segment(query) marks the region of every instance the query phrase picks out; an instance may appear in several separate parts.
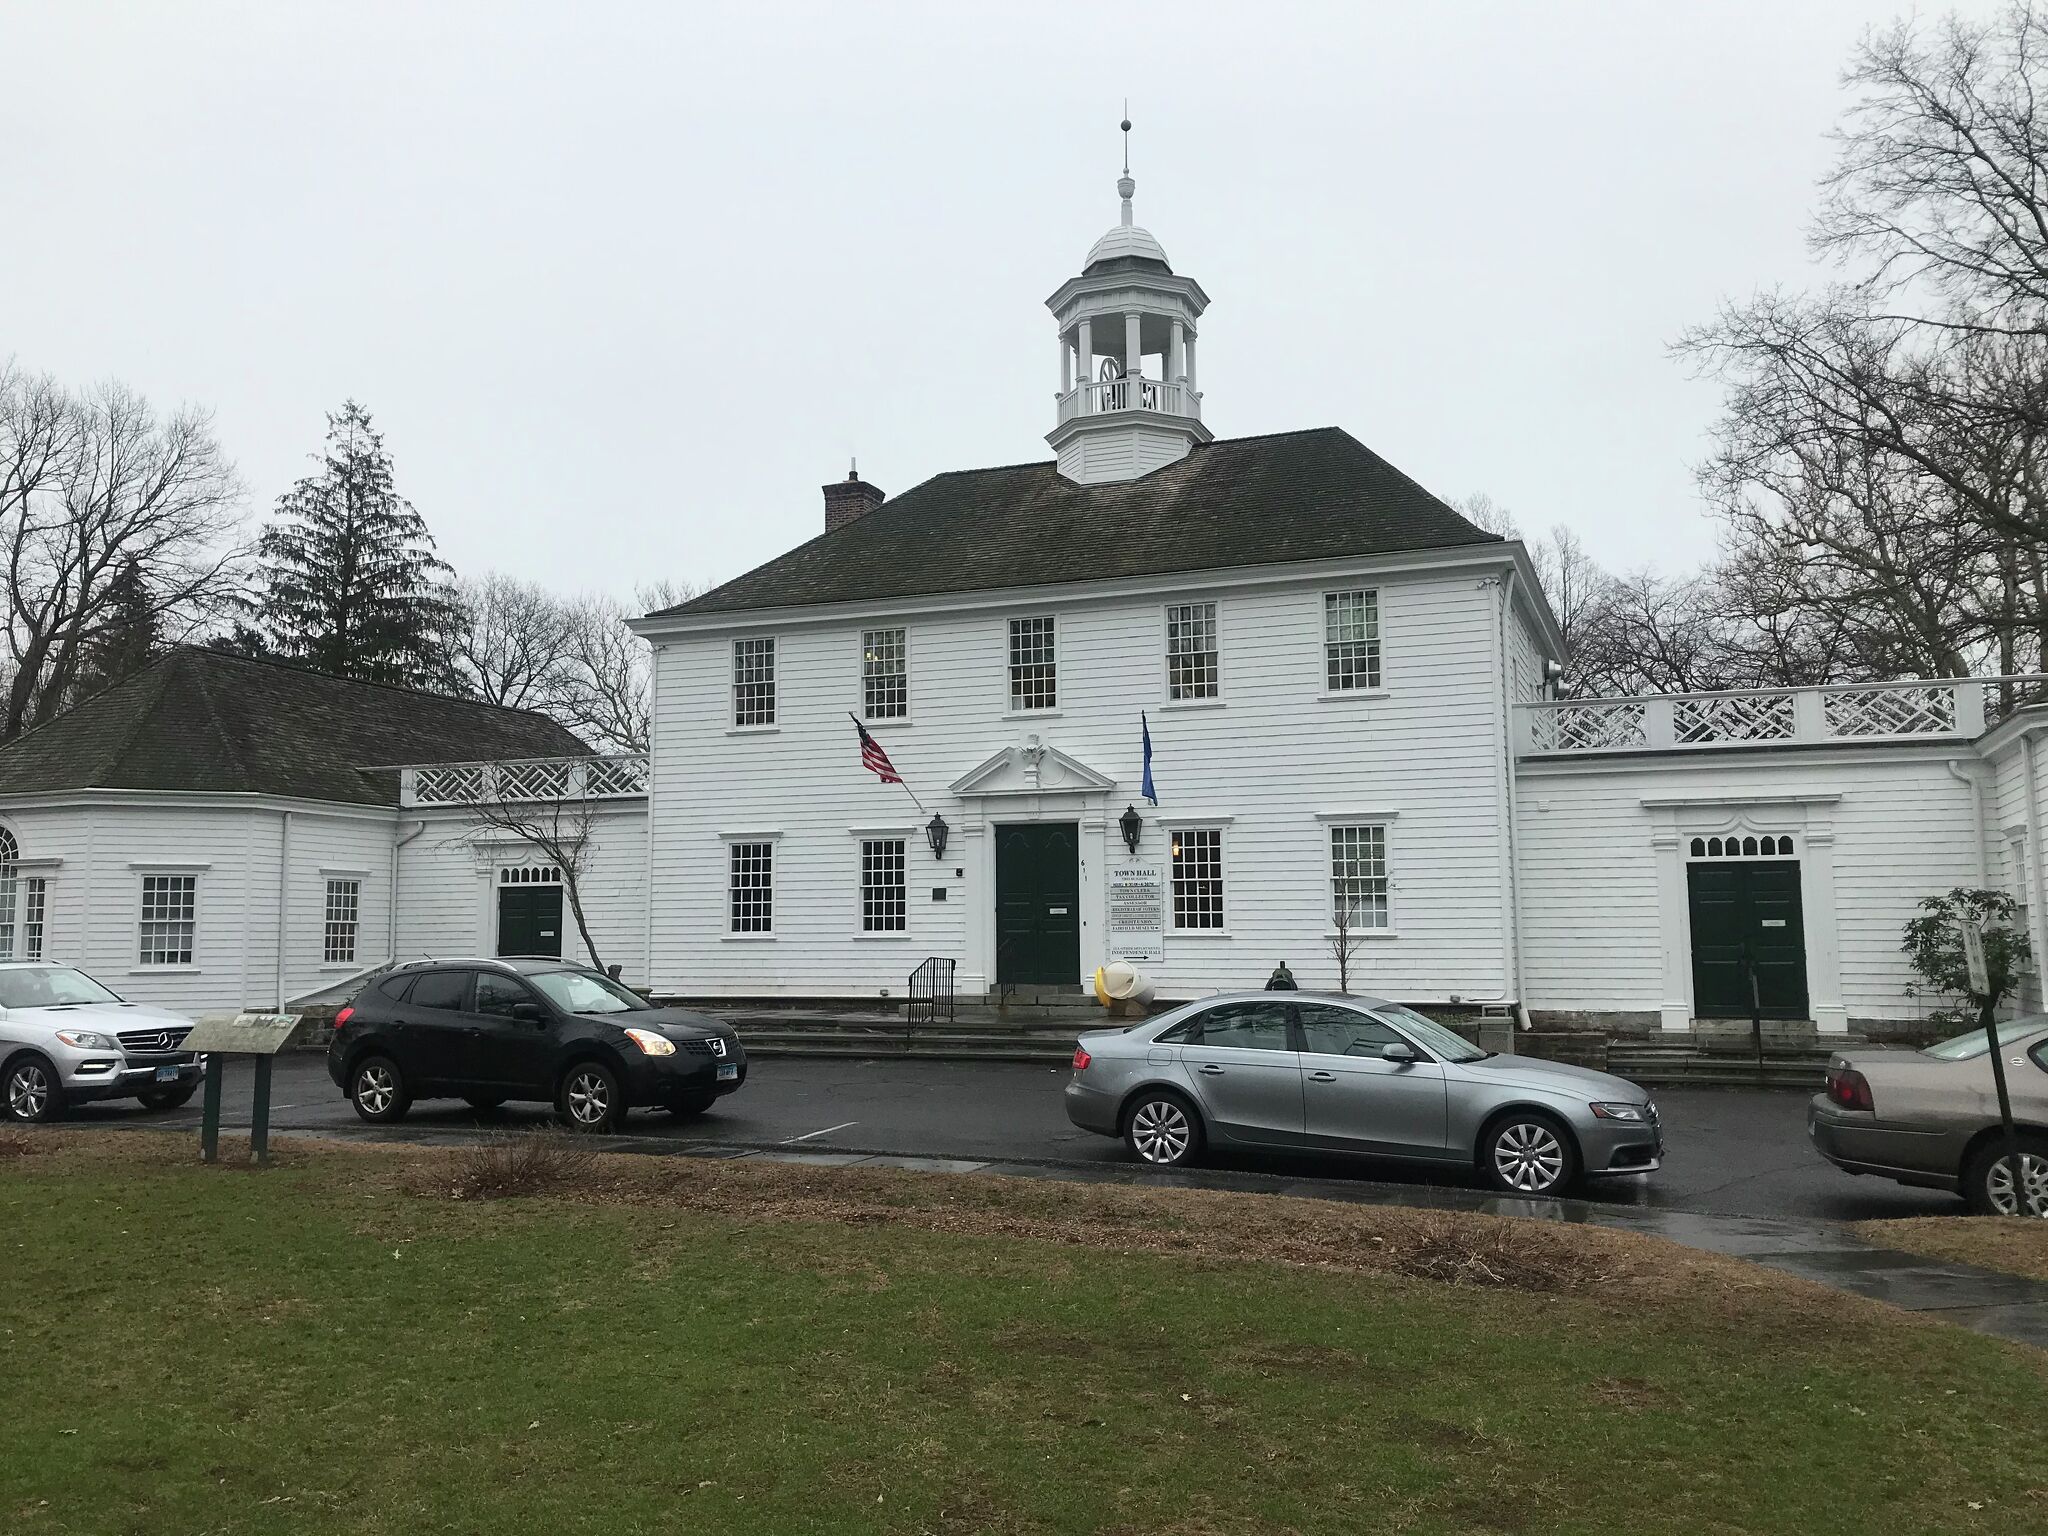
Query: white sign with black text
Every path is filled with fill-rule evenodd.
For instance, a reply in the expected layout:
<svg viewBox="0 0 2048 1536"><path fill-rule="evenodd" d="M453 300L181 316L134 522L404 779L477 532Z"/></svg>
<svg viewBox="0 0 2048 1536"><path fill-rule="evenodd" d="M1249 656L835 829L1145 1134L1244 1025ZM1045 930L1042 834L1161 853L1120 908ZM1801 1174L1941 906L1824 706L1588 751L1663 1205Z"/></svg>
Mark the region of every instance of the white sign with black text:
<svg viewBox="0 0 2048 1536"><path fill-rule="evenodd" d="M1163 965L1166 891L1163 867L1155 863L1110 864L1107 874L1106 960L1137 964Z"/></svg>

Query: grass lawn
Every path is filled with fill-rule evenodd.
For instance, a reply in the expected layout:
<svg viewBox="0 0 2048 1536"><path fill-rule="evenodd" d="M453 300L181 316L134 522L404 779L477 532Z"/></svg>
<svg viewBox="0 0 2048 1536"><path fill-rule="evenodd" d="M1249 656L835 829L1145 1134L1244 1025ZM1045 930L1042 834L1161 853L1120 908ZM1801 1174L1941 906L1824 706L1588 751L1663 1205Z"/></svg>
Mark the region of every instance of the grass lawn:
<svg viewBox="0 0 2048 1536"><path fill-rule="evenodd" d="M11 1533L595 1532L2007 1532L2048 1529L2048 1357L1725 1261L1598 1229L1244 1196L672 1159L603 1158L564 1196L452 1199L461 1172L450 1153L294 1146L270 1172L196 1167L189 1141L133 1132L21 1137L0 1167L0 1529Z"/></svg>
<svg viewBox="0 0 2048 1536"><path fill-rule="evenodd" d="M2015 1217L1938 1216L1863 1222L1854 1229L1868 1243L2048 1281L2048 1221Z"/></svg>

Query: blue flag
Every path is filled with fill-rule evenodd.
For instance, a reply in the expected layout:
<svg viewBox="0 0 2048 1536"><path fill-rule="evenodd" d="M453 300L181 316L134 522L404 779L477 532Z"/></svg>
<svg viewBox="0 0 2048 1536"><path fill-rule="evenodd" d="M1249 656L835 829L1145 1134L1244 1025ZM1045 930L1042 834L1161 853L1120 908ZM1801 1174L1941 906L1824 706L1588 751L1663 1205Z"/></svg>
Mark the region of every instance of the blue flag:
<svg viewBox="0 0 2048 1536"><path fill-rule="evenodd" d="M1149 731L1149 723L1144 712L1141 713L1142 758L1143 762L1141 794L1157 808L1158 802L1152 771L1153 746Z"/></svg>

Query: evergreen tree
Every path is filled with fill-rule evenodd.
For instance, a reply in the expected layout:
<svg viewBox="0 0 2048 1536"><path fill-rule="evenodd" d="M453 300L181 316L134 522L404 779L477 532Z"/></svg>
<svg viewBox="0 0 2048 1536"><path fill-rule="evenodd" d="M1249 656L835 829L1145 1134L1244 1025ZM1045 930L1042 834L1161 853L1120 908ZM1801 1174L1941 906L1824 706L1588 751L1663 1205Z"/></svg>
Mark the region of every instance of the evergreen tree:
<svg viewBox="0 0 2048 1536"><path fill-rule="evenodd" d="M416 687L447 687L450 677L446 641L460 617L447 583L450 568L435 555L432 537L415 509L395 492L391 461L366 410L351 399L330 420L320 471L303 479L277 503L278 520L260 540L263 590L256 603L258 623L278 658L337 676Z"/></svg>
<svg viewBox="0 0 2048 1536"><path fill-rule="evenodd" d="M108 615L103 625L82 645L82 659L72 691L73 701L93 696L145 667L160 650L157 606L142 572L140 562L130 557L108 583Z"/></svg>

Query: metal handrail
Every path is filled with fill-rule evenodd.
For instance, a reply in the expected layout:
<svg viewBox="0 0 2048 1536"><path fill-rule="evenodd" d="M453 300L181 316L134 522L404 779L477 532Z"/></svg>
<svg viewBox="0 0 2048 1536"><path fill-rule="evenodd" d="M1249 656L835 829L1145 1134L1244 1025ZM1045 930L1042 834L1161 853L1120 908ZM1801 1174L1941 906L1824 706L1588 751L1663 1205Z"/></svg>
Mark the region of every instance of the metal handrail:
<svg viewBox="0 0 2048 1536"><path fill-rule="evenodd" d="M919 1023L934 1024L942 1022L951 1024L955 1019L954 959L934 956L926 959L910 975L907 986L905 1043L907 1048Z"/></svg>

